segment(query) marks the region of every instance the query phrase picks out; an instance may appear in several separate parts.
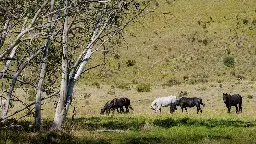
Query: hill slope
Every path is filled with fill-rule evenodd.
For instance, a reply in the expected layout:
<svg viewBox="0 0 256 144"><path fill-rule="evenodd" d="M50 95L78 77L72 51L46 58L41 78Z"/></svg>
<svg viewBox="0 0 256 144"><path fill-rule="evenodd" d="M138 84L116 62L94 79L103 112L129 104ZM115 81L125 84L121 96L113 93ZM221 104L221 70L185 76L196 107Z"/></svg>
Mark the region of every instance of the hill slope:
<svg viewBox="0 0 256 144"><path fill-rule="evenodd" d="M116 52L120 58L112 57L108 58L106 68L101 71L101 75L95 75L95 73L100 73L99 68L92 71L80 82L91 83L100 82L104 81L108 84L114 84L118 85L123 84L151 83L153 85L163 85L161 84L173 85L181 83L195 84L211 81L219 82L236 80L238 79L255 80L256 64L256 3L252 1L235 1L229 0L225 1L213 0L196 0L192 1L184 0L160 0L152 2L151 8L146 11L146 14L139 18L135 23L131 24L125 32L125 41L120 46L116 47ZM226 65L224 61L226 58Z"/></svg>

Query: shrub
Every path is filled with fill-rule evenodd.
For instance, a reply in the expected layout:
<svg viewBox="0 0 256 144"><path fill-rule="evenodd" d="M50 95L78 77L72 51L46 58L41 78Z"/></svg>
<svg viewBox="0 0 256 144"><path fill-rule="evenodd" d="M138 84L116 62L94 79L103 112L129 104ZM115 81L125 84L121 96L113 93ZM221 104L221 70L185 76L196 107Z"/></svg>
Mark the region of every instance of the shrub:
<svg viewBox="0 0 256 144"><path fill-rule="evenodd" d="M126 63L128 67L133 66L137 63L136 62L135 60L128 60Z"/></svg>
<svg viewBox="0 0 256 144"><path fill-rule="evenodd" d="M131 90L130 85L129 83L119 83L117 86L117 88L121 89L130 90Z"/></svg>
<svg viewBox="0 0 256 144"><path fill-rule="evenodd" d="M233 56L226 56L223 60L224 65L228 67L234 67L235 63L235 60Z"/></svg>
<svg viewBox="0 0 256 144"><path fill-rule="evenodd" d="M188 92L186 91L183 92L182 90L180 93L179 91L179 97L187 96L188 94Z"/></svg>
<svg viewBox="0 0 256 144"><path fill-rule="evenodd" d="M95 87L100 88L100 83L98 82L94 82L93 81L92 86L97 86Z"/></svg>
<svg viewBox="0 0 256 144"><path fill-rule="evenodd" d="M253 95L248 95L247 97L248 99L252 99L253 97Z"/></svg>
<svg viewBox="0 0 256 144"><path fill-rule="evenodd" d="M150 84L140 83L142 84L138 84L136 88L138 92L150 92L151 90L151 85Z"/></svg>
<svg viewBox="0 0 256 144"><path fill-rule="evenodd" d="M178 85L182 83L177 80L173 78L169 80L164 84L162 85L165 86L169 86L170 87L174 85Z"/></svg>
<svg viewBox="0 0 256 144"><path fill-rule="evenodd" d="M115 86L113 85L111 85L111 87L109 91L107 93L111 95L115 95Z"/></svg>

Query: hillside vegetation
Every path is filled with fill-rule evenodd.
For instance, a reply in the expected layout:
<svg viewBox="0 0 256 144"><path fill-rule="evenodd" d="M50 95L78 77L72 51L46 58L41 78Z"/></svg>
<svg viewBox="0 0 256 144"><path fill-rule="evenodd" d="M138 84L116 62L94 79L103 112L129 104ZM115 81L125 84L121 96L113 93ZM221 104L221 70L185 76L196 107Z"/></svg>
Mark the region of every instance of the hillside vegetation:
<svg viewBox="0 0 256 144"><path fill-rule="evenodd" d="M149 83L152 85L173 85L182 83L191 84L210 82L218 82L242 80L255 81L256 49L256 3L252 0L241 0L237 1L227 0L223 1L215 0L195 0L191 1L185 0L160 0L152 2L152 7L135 22L130 25L126 30L124 35L125 41L115 47L111 57L107 59L107 63L105 68L100 68L89 72L81 82L89 84L106 82L104 83L118 85L127 84ZM94 57L95 62L98 58Z"/></svg>

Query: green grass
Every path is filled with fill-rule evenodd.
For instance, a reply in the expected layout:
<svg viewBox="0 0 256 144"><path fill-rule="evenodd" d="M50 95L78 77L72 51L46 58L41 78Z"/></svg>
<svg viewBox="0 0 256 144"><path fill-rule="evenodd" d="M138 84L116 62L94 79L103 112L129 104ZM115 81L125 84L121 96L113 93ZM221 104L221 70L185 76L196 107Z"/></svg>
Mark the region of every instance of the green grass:
<svg viewBox="0 0 256 144"><path fill-rule="evenodd" d="M77 118L72 126L70 126L70 120L68 120L64 128L64 132L51 132L44 130L40 133L36 133L29 129L21 130L1 130L1 142L7 141L9 143L17 143L15 142L24 143L121 143L125 144L138 143L201 143L256 143L256 121L252 119L248 120L237 118L205 118L201 119L196 117L164 115L158 117L143 115L115 115L113 116L107 116L85 117ZM105 130L119 130L115 132ZM104 130L106 131L99 131Z"/></svg>

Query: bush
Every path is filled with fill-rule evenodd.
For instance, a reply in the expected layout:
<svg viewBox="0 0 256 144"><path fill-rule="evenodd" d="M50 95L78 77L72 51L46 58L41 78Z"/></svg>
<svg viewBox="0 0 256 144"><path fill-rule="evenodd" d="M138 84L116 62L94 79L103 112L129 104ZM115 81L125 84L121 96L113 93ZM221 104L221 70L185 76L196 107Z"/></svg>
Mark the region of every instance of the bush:
<svg viewBox="0 0 256 144"><path fill-rule="evenodd" d="M128 60L126 63L128 67L133 66L137 63L136 62L135 60Z"/></svg>
<svg viewBox="0 0 256 144"><path fill-rule="evenodd" d="M99 90L100 88L100 83L98 82L94 82L93 81L92 86L96 86Z"/></svg>
<svg viewBox="0 0 256 144"><path fill-rule="evenodd" d="M235 63L235 61L234 57L230 56L226 56L223 60L224 65L228 67L234 67Z"/></svg>
<svg viewBox="0 0 256 144"><path fill-rule="evenodd" d="M174 85L178 85L182 83L177 80L172 78L173 79L171 79L164 84L163 85L163 86L167 86L172 87Z"/></svg>
<svg viewBox="0 0 256 144"><path fill-rule="evenodd" d="M253 95L248 95L247 97L248 99L252 99L253 97Z"/></svg>
<svg viewBox="0 0 256 144"><path fill-rule="evenodd" d="M150 84L146 84L142 83L143 84L138 84L136 88L138 92L150 92L151 90L151 85Z"/></svg>
<svg viewBox="0 0 256 144"><path fill-rule="evenodd" d="M119 83L117 86L117 88L121 89L130 90L131 90L130 85L129 83Z"/></svg>

